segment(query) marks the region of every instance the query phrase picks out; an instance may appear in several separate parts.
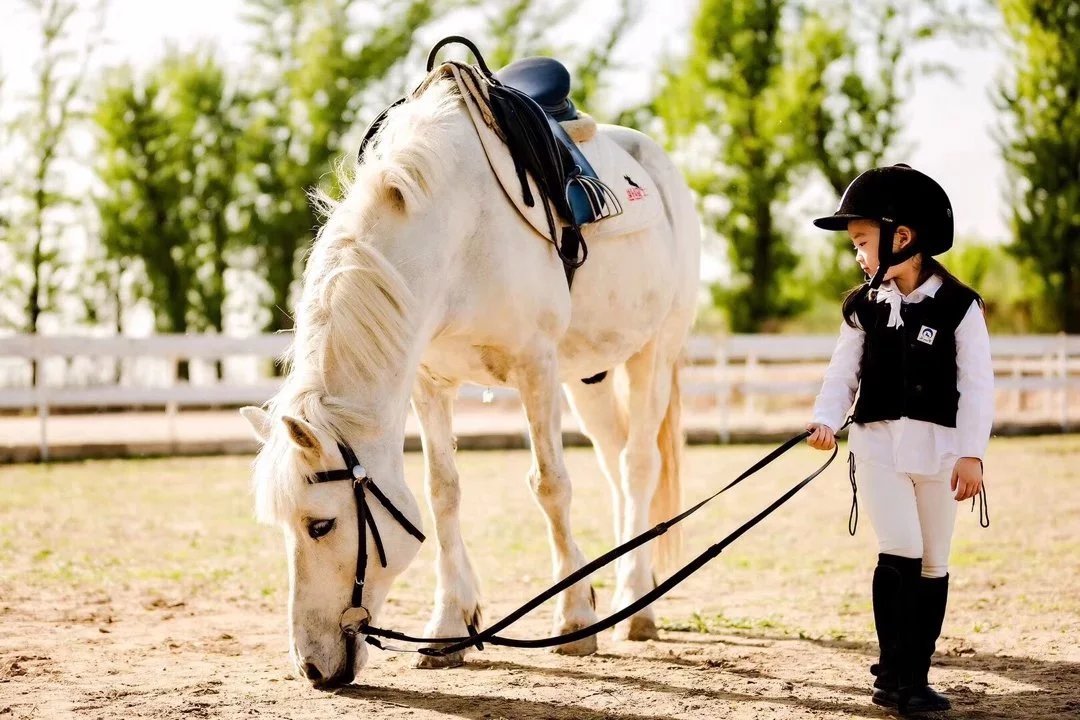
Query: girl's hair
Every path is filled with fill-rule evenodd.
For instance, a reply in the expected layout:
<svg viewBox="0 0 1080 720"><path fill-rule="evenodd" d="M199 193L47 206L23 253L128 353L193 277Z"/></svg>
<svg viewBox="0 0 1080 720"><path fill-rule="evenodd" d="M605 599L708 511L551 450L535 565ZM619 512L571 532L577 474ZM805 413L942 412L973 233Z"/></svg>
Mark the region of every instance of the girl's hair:
<svg viewBox="0 0 1080 720"><path fill-rule="evenodd" d="M981 308L985 306L981 296L973 289L962 282L934 257L919 252L918 256L921 261L919 276L916 286L920 285L932 276L937 275L941 277L943 287L961 288L966 289L975 294L976 300ZM855 323L855 305L867 283L863 283L849 290L842 303L842 310L845 321L851 327L857 327Z"/></svg>

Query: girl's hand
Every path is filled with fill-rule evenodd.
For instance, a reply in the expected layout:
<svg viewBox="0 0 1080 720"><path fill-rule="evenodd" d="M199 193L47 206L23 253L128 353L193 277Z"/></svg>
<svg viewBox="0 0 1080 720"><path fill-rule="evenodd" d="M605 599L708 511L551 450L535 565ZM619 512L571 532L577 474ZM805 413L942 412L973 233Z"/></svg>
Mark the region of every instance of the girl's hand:
<svg viewBox="0 0 1080 720"><path fill-rule="evenodd" d="M807 443L812 447L819 450L832 450L835 446L835 438L834 431L826 425L818 423L810 423L805 428L812 433L807 439Z"/></svg>
<svg viewBox="0 0 1080 720"><path fill-rule="evenodd" d="M954 498L958 501L962 501L972 498L981 491L983 479L983 465L980 459L972 457L963 457L958 459L953 469L950 488L955 492Z"/></svg>

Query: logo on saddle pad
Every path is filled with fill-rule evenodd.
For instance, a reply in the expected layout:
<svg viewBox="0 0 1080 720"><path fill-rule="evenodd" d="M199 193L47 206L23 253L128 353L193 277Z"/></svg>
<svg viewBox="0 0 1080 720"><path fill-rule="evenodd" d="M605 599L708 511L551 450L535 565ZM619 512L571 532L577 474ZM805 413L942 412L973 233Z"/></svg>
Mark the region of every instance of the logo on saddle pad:
<svg viewBox="0 0 1080 720"><path fill-rule="evenodd" d="M928 345L932 345L937 334L937 330L923 325L920 329L918 336L919 341Z"/></svg>
<svg viewBox="0 0 1080 720"><path fill-rule="evenodd" d="M626 198L631 202L640 200L647 197L647 192L645 188L639 185L628 175L624 175L624 178L630 186L626 191Z"/></svg>

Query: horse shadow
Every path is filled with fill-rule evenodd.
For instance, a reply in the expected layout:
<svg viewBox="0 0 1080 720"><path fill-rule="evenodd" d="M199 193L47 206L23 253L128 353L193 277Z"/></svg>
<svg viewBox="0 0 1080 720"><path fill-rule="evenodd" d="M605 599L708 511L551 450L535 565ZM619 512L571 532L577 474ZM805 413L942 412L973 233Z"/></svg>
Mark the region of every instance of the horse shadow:
<svg viewBox="0 0 1080 720"><path fill-rule="evenodd" d="M964 685L939 684L955 703L952 711L927 717L972 720L1043 720L1080 717L1080 663L1001 655L976 655L970 656L935 658L935 666L997 675L1004 679L1036 688L1007 694L992 692L977 682ZM616 717L631 720L673 720L672 716L598 710L576 705L572 699L550 702L492 696L471 698L464 707L458 694L384 687L353 687L341 691L343 696L369 700L375 699L413 709L448 712L454 716L477 720L493 717L542 717L557 720L603 720ZM809 679L799 683L835 693L836 699L802 698L790 694L742 693L706 687L700 682L691 689L695 698L724 704L755 703L851 717L894 717L869 702L869 681L862 685L829 683ZM507 670L586 683L594 687L615 686L634 692L646 691L661 694L685 693L691 688L676 686L662 681L618 674L617 668L608 667L602 672L593 672L579 668L540 666L496 659L474 658L458 671L475 672ZM596 657L612 659L628 659L709 672L720 672L761 679L785 680L758 668L717 667L706 660L606 652ZM878 652L874 643L820 639L801 639L765 634L739 633L739 640L808 643L832 650L865 656L868 665ZM660 644L686 644L677 638ZM847 701L853 695L859 699Z"/></svg>
<svg viewBox="0 0 1080 720"><path fill-rule="evenodd" d="M991 674L1012 682L1039 688L1006 694L945 683L937 685L953 700L954 708L946 713L939 713L936 717L978 720L1031 720L1069 718L1080 718L1080 663L1011 655L981 655L943 656L937 654L932 667L956 669ZM800 638L766 633L740 632L731 634L741 642L716 638L715 642L741 646L783 642L806 643L831 650L855 654L866 658L867 669L878 657L877 643L819 638ZM869 694L869 675L865 685L842 685L811 680L801 681L805 685L847 694ZM721 671L754 678L779 679L758 669L723 667ZM638 659L671 665L671 658L661 657L634 656ZM679 644L685 642L679 638L668 638L660 643ZM680 658L679 665L688 661Z"/></svg>
<svg viewBox="0 0 1080 720"><path fill-rule="evenodd" d="M616 717L622 720L677 720L670 716L652 714L646 715L607 712L587 708L567 702L558 703L493 696L481 697L466 697L449 693L388 687L364 686L353 685L336 691L337 696L391 705L416 710L424 710L472 720L489 720L493 718L544 718L548 720L611 720ZM536 669L510 663L505 666L529 670ZM452 672L444 669L434 672Z"/></svg>

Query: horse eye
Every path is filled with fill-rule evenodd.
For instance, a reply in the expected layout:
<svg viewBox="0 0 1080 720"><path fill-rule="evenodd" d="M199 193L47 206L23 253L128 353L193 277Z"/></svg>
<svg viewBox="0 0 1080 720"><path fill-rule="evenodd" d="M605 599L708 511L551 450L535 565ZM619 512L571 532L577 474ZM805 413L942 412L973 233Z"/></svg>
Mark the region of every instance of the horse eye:
<svg viewBox="0 0 1080 720"><path fill-rule="evenodd" d="M333 528L336 521L332 519L322 520L313 521L308 524L308 531L310 536L314 539L320 538L328 534Z"/></svg>

